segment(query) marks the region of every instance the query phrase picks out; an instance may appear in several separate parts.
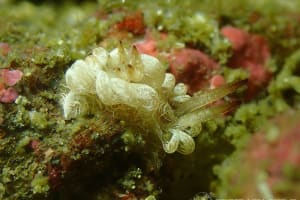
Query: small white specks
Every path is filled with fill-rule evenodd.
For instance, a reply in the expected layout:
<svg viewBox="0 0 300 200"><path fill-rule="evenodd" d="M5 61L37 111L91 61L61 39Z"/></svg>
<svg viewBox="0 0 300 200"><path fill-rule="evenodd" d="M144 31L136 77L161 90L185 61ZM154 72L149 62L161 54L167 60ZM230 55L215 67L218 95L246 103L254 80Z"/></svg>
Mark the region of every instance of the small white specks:
<svg viewBox="0 0 300 200"><path fill-rule="evenodd" d="M59 45L61 45L65 42L64 41L60 39L60 40L57 41L58 46Z"/></svg>
<svg viewBox="0 0 300 200"><path fill-rule="evenodd" d="M289 78L285 77L283 80L284 83L287 83L291 80Z"/></svg>
<svg viewBox="0 0 300 200"><path fill-rule="evenodd" d="M158 25L157 29L158 31L162 31L163 30L163 26L162 25Z"/></svg>
<svg viewBox="0 0 300 200"><path fill-rule="evenodd" d="M86 51L82 50L81 50L78 52L82 55L86 55Z"/></svg>
<svg viewBox="0 0 300 200"><path fill-rule="evenodd" d="M201 23L205 23L206 21L205 17L200 13L196 13L198 14L194 15L194 19L199 22Z"/></svg>
<svg viewBox="0 0 300 200"><path fill-rule="evenodd" d="M157 10L156 14L159 16L163 14L163 12L160 8L159 10Z"/></svg>

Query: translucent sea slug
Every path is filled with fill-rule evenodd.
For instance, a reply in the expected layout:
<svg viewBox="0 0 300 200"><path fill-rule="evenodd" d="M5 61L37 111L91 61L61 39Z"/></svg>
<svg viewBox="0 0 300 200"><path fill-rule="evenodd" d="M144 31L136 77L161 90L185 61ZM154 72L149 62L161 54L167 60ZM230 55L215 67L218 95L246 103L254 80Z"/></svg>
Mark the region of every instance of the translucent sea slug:
<svg viewBox="0 0 300 200"><path fill-rule="evenodd" d="M226 104L213 107L208 107L211 103L221 98L234 91L245 83L242 81L228 84L221 87L196 94L192 97L188 95L186 86L182 83L176 84L174 76L169 73L165 73L165 67L154 57L147 55L138 53L135 47L126 50L120 43L119 47L109 52L100 47L93 50L92 54L83 60L77 60L67 71L65 76L67 85L70 90L63 98L63 103L64 117L67 119L73 118L80 114L84 114L90 112L106 112L110 113L115 117L124 120L134 128L138 128L157 135L160 139L163 145L165 152L170 153L177 151L182 154L189 154L194 151L195 145L193 138L199 134L201 130L201 123L217 115L226 111L232 105Z"/></svg>

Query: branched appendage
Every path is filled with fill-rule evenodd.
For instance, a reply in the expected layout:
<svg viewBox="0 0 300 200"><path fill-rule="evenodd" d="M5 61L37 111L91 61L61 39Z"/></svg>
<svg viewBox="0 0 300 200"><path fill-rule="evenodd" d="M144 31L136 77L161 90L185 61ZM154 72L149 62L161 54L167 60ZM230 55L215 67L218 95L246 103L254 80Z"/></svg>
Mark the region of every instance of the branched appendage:
<svg viewBox="0 0 300 200"><path fill-rule="evenodd" d="M64 118L68 119L73 118L80 114L84 114L93 111L101 112L105 110L110 112L115 116L125 121L134 127L155 133L161 139L165 152L170 153L178 152L185 155L193 152L195 147L194 138L200 133L202 128L201 123L217 116L227 111L232 106L226 103L222 105L211 107L211 103L216 101L233 92L246 82L240 81L228 84L219 88L197 94L192 97L188 95L186 86L182 83L175 84L175 79L173 75L169 73L165 73L165 67L154 57L143 54L139 54L135 48L129 49L124 49L121 43L119 47L109 52L100 47L93 50L92 54L85 59L76 61L66 72L66 83L70 91L63 99Z"/></svg>

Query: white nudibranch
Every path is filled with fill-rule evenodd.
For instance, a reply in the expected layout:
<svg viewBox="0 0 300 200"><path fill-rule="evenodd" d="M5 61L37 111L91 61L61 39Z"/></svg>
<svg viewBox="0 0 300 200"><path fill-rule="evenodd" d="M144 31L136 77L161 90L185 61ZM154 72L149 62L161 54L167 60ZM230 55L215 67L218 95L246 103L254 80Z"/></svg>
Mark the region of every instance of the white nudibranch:
<svg viewBox="0 0 300 200"><path fill-rule="evenodd" d="M209 103L217 100L234 91L237 87L232 84L223 88L229 90L219 94L214 93L205 100L201 99L196 95L192 97L187 94L187 87L182 83L176 84L174 76L169 73L165 73L166 69L157 58L147 55L138 53L135 47L126 50L120 43L119 47L109 52L103 48L99 47L93 50L92 55L87 56L84 60L77 60L73 64L67 71L65 75L66 84L70 91L62 99L64 115L66 119L74 118L80 114L85 114L91 112L108 112L112 113L114 117L118 117L134 127L138 127L155 134L159 137L162 142L165 152L170 153L177 151L182 154L189 154L194 151L195 145L193 137L197 136L201 130L201 123L214 116L205 106ZM197 105L197 110L184 108L192 103ZM221 112L228 108L228 106L217 110ZM196 102L199 101L200 105Z"/></svg>

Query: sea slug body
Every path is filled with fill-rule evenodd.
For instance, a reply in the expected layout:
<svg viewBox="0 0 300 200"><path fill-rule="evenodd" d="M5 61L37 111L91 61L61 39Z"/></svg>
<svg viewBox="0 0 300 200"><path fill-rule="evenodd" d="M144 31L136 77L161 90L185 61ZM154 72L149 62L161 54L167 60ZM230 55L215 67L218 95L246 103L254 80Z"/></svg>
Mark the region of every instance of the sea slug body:
<svg viewBox="0 0 300 200"><path fill-rule="evenodd" d="M211 102L201 100L196 96L192 97L187 94L187 87L182 83L175 84L175 79L173 75L165 72L166 69L157 58L144 54L139 54L135 47L126 50L120 43L119 47L109 52L103 48L99 47L93 50L92 55L87 56L84 60L77 60L67 71L65 76L66 84L70 91L63 98L63 106L64 116L66 119L75 118L77 115L92 112L107 112L113 114L113 116L123 120L134 127L156 134L162 142L165 152L170 153L178 152L182 154L189 154L194 151L195 145L193 138L199 134L201 130L201 122L205 121L212 115L204 106L234 91L240 84L225 86L225 92L217 93L212 93L212 97L207 99ZM184 109L187 105L192 103L200 102L196 109ZM202 117L208 113L208 118ZM177 110L184 110L184 112L177 112Z"/></svg>

